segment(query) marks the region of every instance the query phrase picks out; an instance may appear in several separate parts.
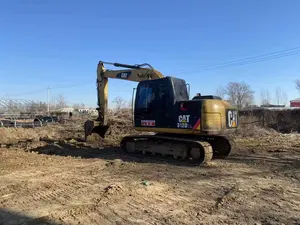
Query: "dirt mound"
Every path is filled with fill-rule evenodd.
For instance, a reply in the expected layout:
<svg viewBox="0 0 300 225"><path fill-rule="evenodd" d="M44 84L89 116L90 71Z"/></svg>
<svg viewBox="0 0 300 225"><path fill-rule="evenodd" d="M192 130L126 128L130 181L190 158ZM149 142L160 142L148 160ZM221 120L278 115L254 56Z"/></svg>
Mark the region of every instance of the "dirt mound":
<svg viewBox="0 0 300 225"><path fill-rule="evenodd" d="M280 133L277 132L273 129L260 127L256 125L252 125L248 124L250 125L243 125L238 128L236 133L234 133L235 136L242 137L262 137L271 136L275 137L276 136L280 136Z"/></svg>
<svg viewBox="0 0 300 225"><path fill-rule="evenodd" d="M84 119L76 118L75 117L71 120L69 120L63 124L53 124L41 127L31 128L0 128L0 144L5 145L16 145L22 142L34 142L45 141L51 143L59 141L74 142L73 144L80 143L84 141ZM87 142L91 147L101 147L105 146L118 145L123 137L127 135L139 133L133 129L132 118L131 110L127 109L123 109L116 111L109 111L107 116L109 125L111 124L106 134L105 139L101 138L98 134L93 134L88 137Z"/></svg>
<svg viewBox="0 0 300 225"><path fill-rule="evenodd" d="M0 128L0 145L16 145L27 142L27 143L46 142L51 142L69 140L74 139L78 141L84 141L84 135L83 128L80 127L80 123L75 125L75 122L69 122L65 124L51 124L42 127L32 128Z"/></svg>
<svg viewBox="0 0 300 225"><path fill-rule="evenodd" d="M117 184L112 184L110 185L105 188L104 187L104 192L105 196L114 195L118 194L118 193L123 191L123 189L121 185Z"/></svg>
<svg viewBox="0 0 300 225"><path fill-rule="evenodd" d="M128 136L126 135L150 133L151 132L139 132L134 129L134 125L133 123L131 109L122 109L120 110L114 110L109 111L107 115L109 127L107 131L104 139L99 136L95 134L93 134L89 137L88 138L88 143L89 143L96 147L96 145L100 146L107 145L115 145L113 146L119 145L119 144L123 137Z"/></svg>
<svg viewBox="0 0 300 225"><path fill-rule="evenodd" d="M58 137L57 133L59 129L59 127L47 126L48 127L35 128L31 128L25 129L27 128L0 128L0 143L3 144L15 144L21 141L38 141L42 138L52 139Z"/></svg>

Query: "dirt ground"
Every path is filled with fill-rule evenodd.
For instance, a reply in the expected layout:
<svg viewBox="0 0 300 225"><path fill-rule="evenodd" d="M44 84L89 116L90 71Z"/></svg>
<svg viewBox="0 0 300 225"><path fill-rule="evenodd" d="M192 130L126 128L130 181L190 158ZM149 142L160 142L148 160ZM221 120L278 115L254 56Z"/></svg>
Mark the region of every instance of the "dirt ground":
<svg viewBox="0 0 300 225"><path fill-rule="evenodd" d="M124 155L120 149L115 146L117 138L122 134L122 129L128 125L120 123L117 130L111 131L107 141L99 140L99 144L83 143L82 123L69 122L65 124L32 129L0 128L0 224L32 224L36 225L47 224L65 224L194 224L282 224L291 225L300 223L300 135L296 134L285 135L265 131L261 133L253 132L247 136L239 134L236 138L237 152L225 160L214 160L208 164L200 167L193 167L183 162L172 159L159 159L153 155L142 156Z"/></svg>

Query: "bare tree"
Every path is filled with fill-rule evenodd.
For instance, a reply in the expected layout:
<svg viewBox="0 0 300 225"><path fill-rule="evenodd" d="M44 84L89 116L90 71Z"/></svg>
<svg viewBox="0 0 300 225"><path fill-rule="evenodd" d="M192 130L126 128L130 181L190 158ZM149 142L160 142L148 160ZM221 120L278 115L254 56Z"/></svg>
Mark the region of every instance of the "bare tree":
<svg viewBox="0 0 300 225"><path fill-rule="evenodd" d="M79 103L75 103L75 105L74 103L72 107L75 109L84 109L85 108L85 104L83 103L77 104Z"/></svg>
<svg viewBox="0 0 300 225"><path fill-rule="evenodd" d="M266 90L262 90L261 93L261 104L263 105L267 105L271 103L271 99L270 94L268 89Z"/></svg>
<svg viewBox="0 0 300 225"><path fill-rule="evenodd" d="M52 109L56 109L57 107L56 106L57 102L56 101L56 97L54 96L52 96L50 102L50 108Z"/></svg>
<svg viewBox="0 0 300 225"><path fill-rule="evenodd" d="M235 105L240 109L251 104L253 100L253 97L254 91L252 91L249 85L243 82L240 83L236 82L231 82L227 84L224 90L225 90L226 95L228 95L229 99L229 101L233 103Z"/></svg>
<svg viewBox="0 0 300 225"><path fill-rule="evenodd" d="M130 99L127 101L126 107L128 107L128 108L132 108L132 107L134 103L132 102L132 99ZM133 103L133 104L132 104Z"/></svg>
<svg viewBox="0 0 300 225"><path fill-rule="evenodd" d="M74 106L71 106L75 109L80 109L81 108L80 104L76 104L78 103L72 105Z"/></svg>
<svg viewBox="0 0 300 225"><path fill-rule="evenodd" d="M47 110L47 104L44 102L33 102L29 104L28 107L28 112L34 113L38 113L42 114L46 112Z"/></svg>
<svg viewBox="0 0 300 225"><path fill-rule="evenodd" d="M126 101L121 97L116 97L113 101L116 105L116 109L119 110L123 108L126 108Z"/></svg>
<svg viewBox="0 0 300 225"><path fill-rule="evenodd" d="M226 91L224 87L220 86L219 86L216 91L215 93L217 97L218 96L221 97L223 100L226 94Z"/></svg>
<svg viewBox="0 0 300 225"><path fill-rule="evenodd" d="M298 79L295 81L296 87L296 88L300 93L300 79Z"/></svg>
<svg viewBox="0 0 300 225"><path fill-rule="evenodd" d="M57 99L56 103L57 101L56 107L57 105L58 110L59 109L63 108L67 106L64 96L61 94L59 95L58 95Z"/></svg>
<svg viewBox="0 0 300 225"><path fill-rule="evenodd" d="M282 97L281 95L282 99L282 104L285 105L286 105L287 101L288 101L288 97L286 92L284 91L282 91Z"/></svg>
<svg viewBox="0 0 300 225"><path fill-rule="evenodd" d="M278 106L280 101L281 92L280 88L276 88L275 93L275 99Z"/></svg>
<svg viewBox="0 0 300 225"><path fill-rule="evenodd" d="M284 104L285 105L287 101L287 96L286 92L279 87L277 87L275 91L275 97L276 103L277 105L282 104Z"/></svg>

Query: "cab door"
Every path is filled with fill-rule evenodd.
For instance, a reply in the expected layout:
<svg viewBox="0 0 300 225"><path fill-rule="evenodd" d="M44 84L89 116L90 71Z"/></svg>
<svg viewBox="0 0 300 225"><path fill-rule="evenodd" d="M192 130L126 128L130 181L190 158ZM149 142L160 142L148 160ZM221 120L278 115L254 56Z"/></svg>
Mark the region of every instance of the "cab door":
<svg viewBox="0 0 300 225"><path fill-rule="evenodd" d="M171 120L172 118L172 107L171 95L169 85L167 82L160 82L157 86L157 90L156 107L156 119L158 122L157 127L163 128L167 128L172 126Z"/></svg>
<svg viewBox="0 0 300 225"><path fill-rule="evenodd" d="M170 89L169 84L167 79L159 79L143 82L141 82L138 86L135 104L135 114L134 112L135 120L135 126L140 127L140 126L145 127L157 127L161 128L168 127L172 124L170 122L172 107L172 101L170 101L171 97Z"/></svg>
<svg viewBox="0 0 300 225"><path fill-rule="evenodd" d="M156 95L156 89L152 82L145 82L139 84L137 90L135 103L134 114L134 119L135 119L134 123L136 127L155 127L156 125L155 101Z"/></svg>

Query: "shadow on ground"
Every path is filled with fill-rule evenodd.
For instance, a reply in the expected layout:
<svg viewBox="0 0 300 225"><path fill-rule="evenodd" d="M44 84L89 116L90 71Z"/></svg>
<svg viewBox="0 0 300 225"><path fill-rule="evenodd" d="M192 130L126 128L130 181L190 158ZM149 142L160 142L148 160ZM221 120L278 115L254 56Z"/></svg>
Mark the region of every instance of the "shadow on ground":
<svg viewBox="0 0 300 225"><path fill-rule="evenodd" d="M176 160L172 157L163 157L158 155L146 154L131 154L125 153L118 147L112 147L94 148L87 146L83 142L69 143L57 143L52 142L47 145L43 147L39 147L29 150L41 154L63 156L67 156L83 158L89 159L90 158L98 158L106 160L111 160L120 159L126 162L148 163L161 164L169 164L179 166L186 166L193 167L197 165L191 163L187 160ZM262 154L258 154L247 151L236 152L238 153L233 154L226 159L226 162L233 163L237 163L260 166L260 165L265 167L267 163L268 164L280 168L284 169L291 166L299 168L300 163L300 159L295 152L286 152L276 153L267 151ZM218 159L218 161L222 161L225 159ZM288 157L290 156L296 156L294 157ZM216 162L216 159L212 160Z"/></svg>
<svg viewBox="0 0 300 225"><path fill-rule="evenodd" d="M33 218L29 216L15 212L5 209L0 209L0 224L3 225L61 225L61 223L56 223L52 221L48 218L47 217Z"/></svg>
<svg viewBox="0 0 300 225"><path fill-rule="evenodd" d="M197 164L193 164L186 160L176 160L172 157L166 157L168 156L161 157L157 155L153 155L149 153L143 154L142 153L138 154L131 154L123 152L122 148L116 147L112 147L94 148L86 146L82 143L78 142L75 144L61 144L63 143L58 144L52 142L45 146L34 148L29 150L41 154L61 156L68 156L82 158L86 159L97 158L107 160L111 160L120 159L125 162L149 163L164 164L168 164L182 166L197 166Z"/></svg>

